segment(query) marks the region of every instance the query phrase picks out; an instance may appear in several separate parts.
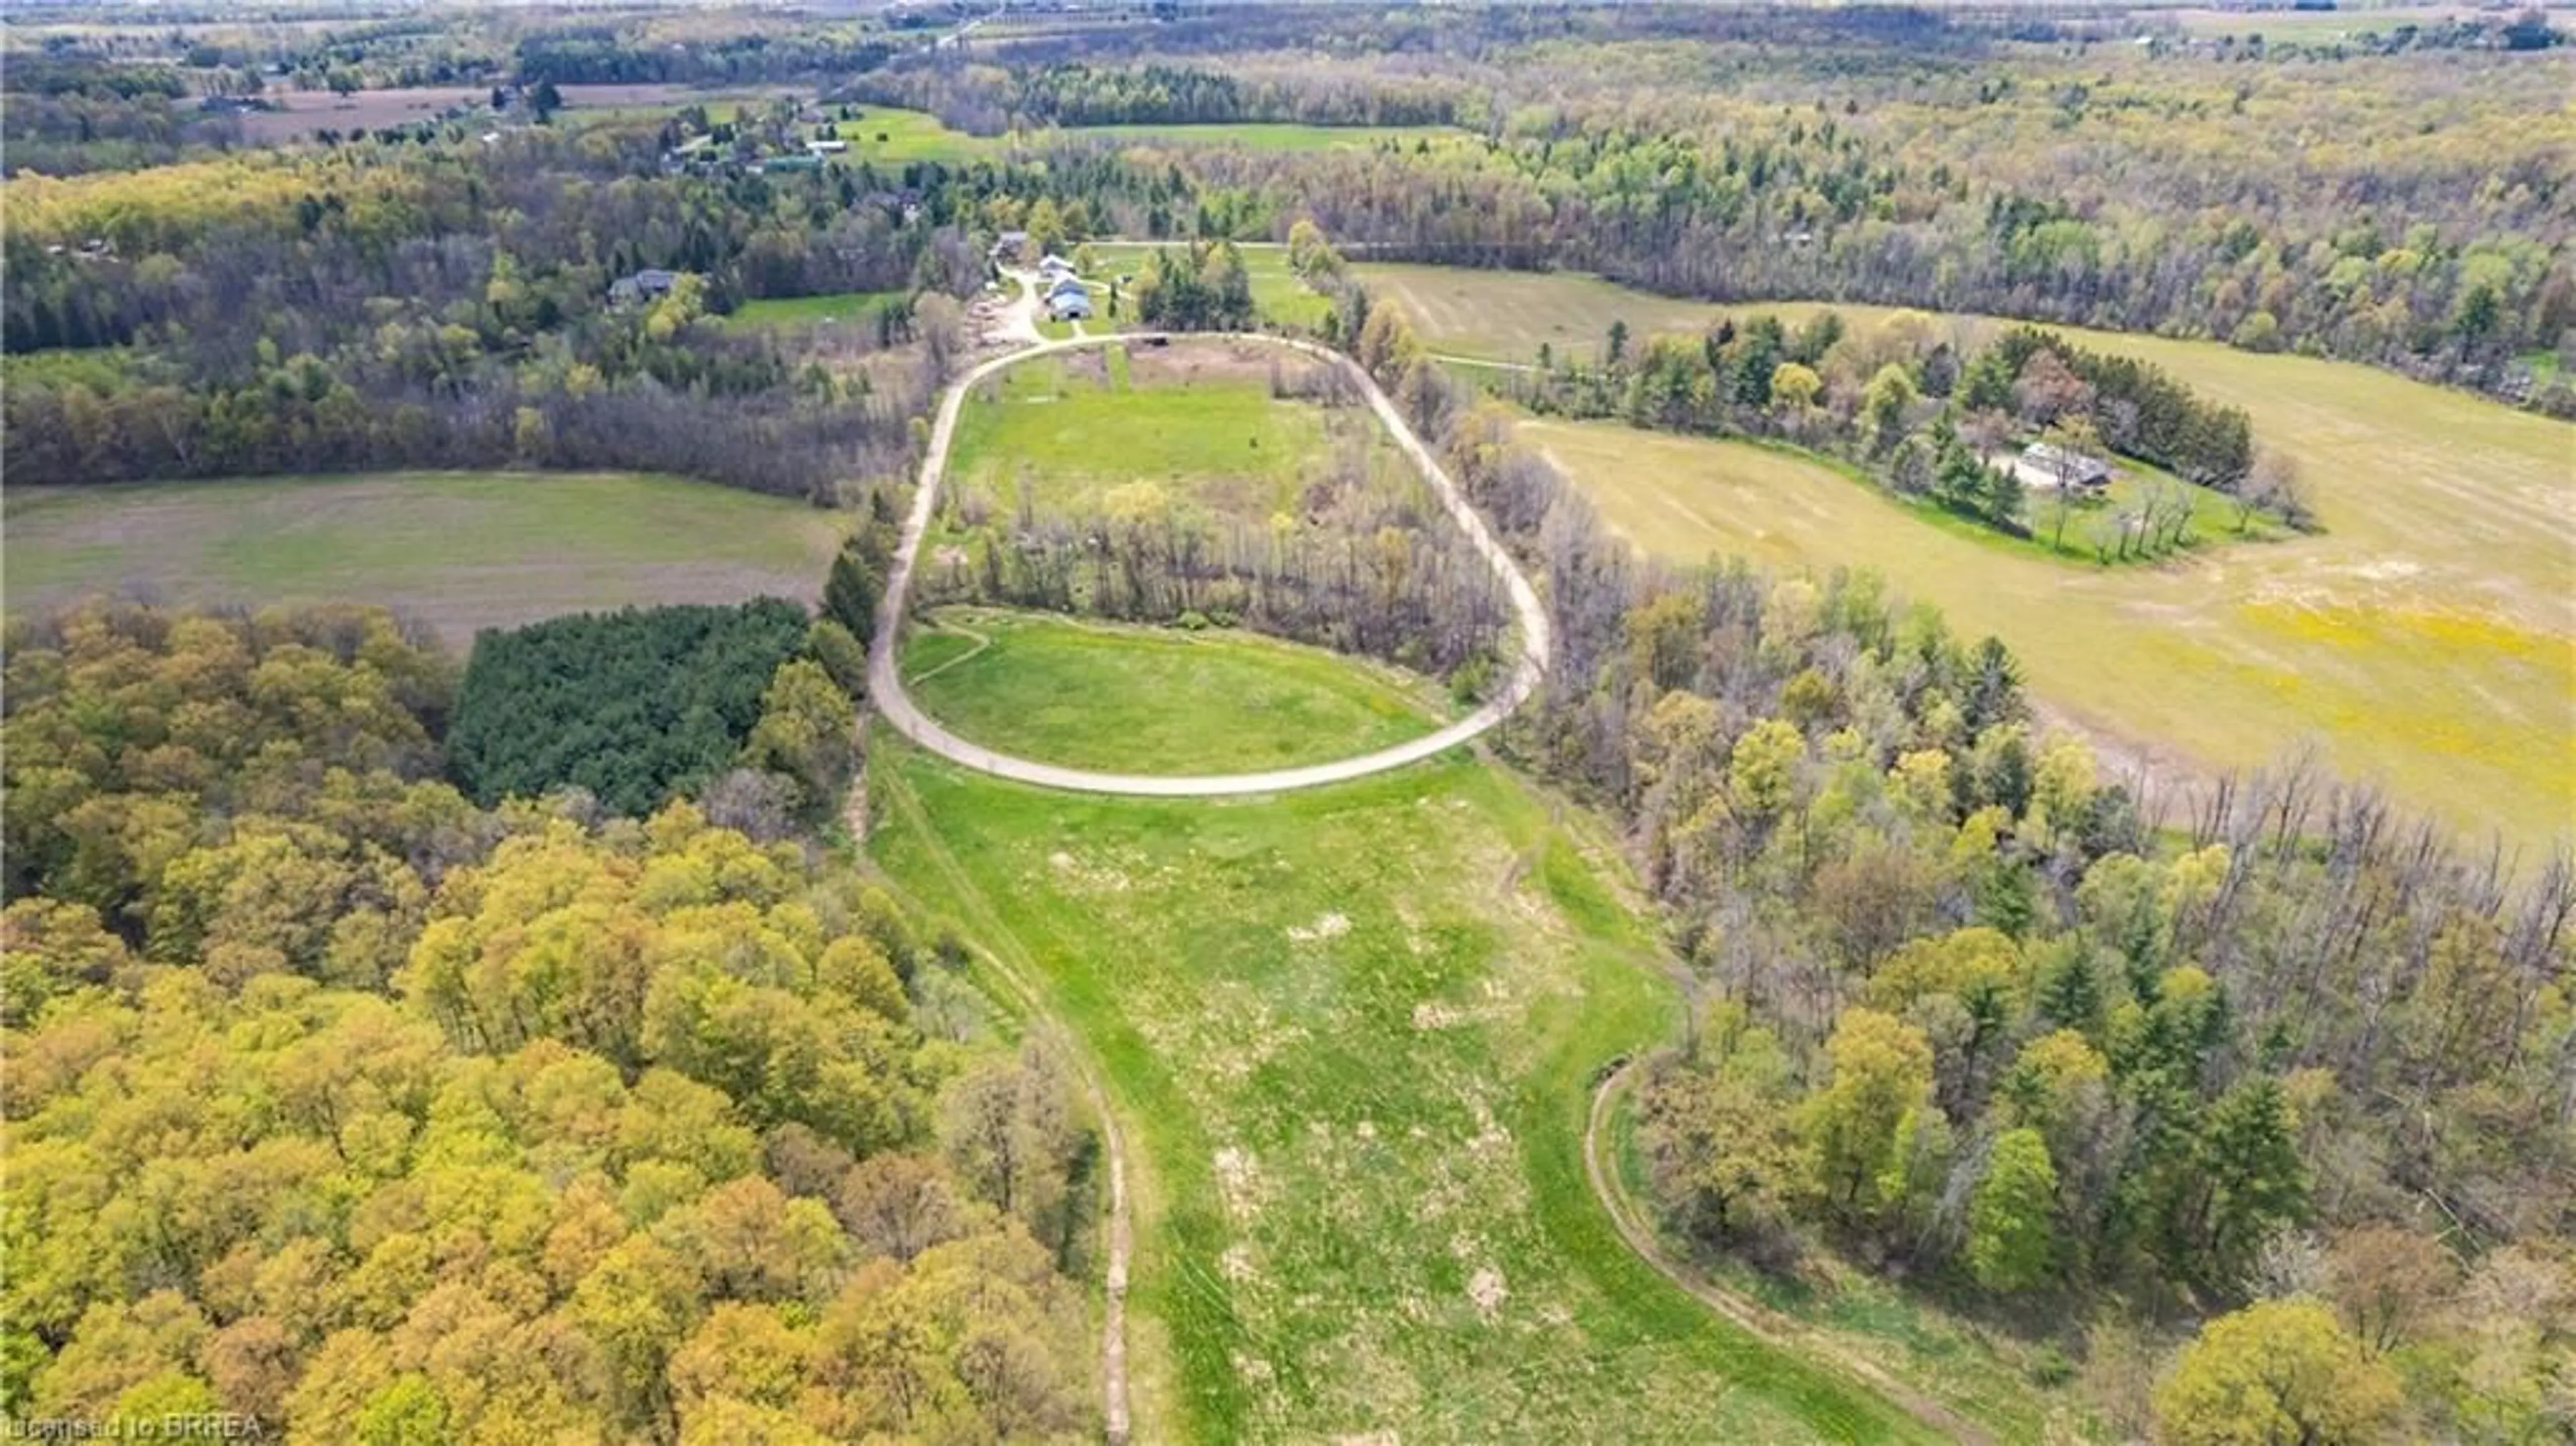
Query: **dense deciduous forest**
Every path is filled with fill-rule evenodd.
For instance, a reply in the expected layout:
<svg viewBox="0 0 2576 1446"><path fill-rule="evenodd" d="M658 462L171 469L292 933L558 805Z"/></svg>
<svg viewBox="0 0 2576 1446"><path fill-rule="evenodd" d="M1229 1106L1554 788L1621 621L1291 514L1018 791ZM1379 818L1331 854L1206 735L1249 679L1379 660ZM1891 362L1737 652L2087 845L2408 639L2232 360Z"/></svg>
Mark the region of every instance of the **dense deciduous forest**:
<svg viewBox="0 0 2576 1446"><path fill-rule="evenodd" d="M760 1433L1070 1440L1090 1421L1082 1267L1092 1145L1049 1047L981 1044L976 1004L883 893L785 843L762 845L677 802L644 819L594 819L576 794L482 810L436 778L454 671L376 612L300 612L231 618L123 607L13 624L8 650L6 959L8 1243L0 1411L84 1420L226 1411L301 1439L491 1439L507 1433L715 1442Z"/></svg>
<svg viewBox="0 0 2576 1446"><path fill-rule="evenodd" d="M2497 49L2466 70L2447 49L2320 55L2012 37L1919 12L1832 12L1804 18L1495 10L1443 20L1344 9L1229 27L1109 34L1125 65L1073 69L1056 43L1030 44L1021 67L979 67L947 57L904 57L859 82L860 93L930 108L969 128L1069 113L1095 120L1375 119L1343 97L1405 95L1408 117L1452 121L1482 134L1469 143L1301 151L1215 150L1164 156L1197 189L1203 214L1277 238L1301 214L1377 258L1596 270L1658 291L1726 300L1829 297L2215 337L2254 349L2304 349L2527 396L2547 391L2514 358L2554 348L2576 319L2561 151L2566 51ZM2244 126L2294 128L2332 144L2234 147L2212 164L2209 151ZM1130 197L1095 215L1143 230L1155 203ZM1137 45L1161 64L1131 69Z"/></svg>
<svg viewBox="0 0 2576 1446"><path fill-rule="evenodd" d="M1916 12L1169 6L1163 21L930 47L766 17L506 18L486 34L401 16L288 38L69 37L9 60L3 464L16 484L425 466L643 467L872 510L827 578L822 622L784 605L567 621L488 641L463 672L381 613L201 615L114 606L10 623L5 674L8 1275L0 1409L78 1415L229 1409L316 1438L1068 1437L1090 1428L1079 1273L1092 1147L1050 1048L990 1049L975 1001L889 900L791 843L841 801L900 475L916 460L996 231L1172 239L1124 299L1153 326L1242 328L1258 311L1235 240L1276 240L1334 307L1324 333L1382 381L1544 585L1557 645L1545 689L1497 738L1507 757L1612 818L1697 990L1688 1038L1645 1061L1635 1107L1655 1204L1699 1248L1782 1270L1821 1250L2074 1343L2087 1395L2119 1431L2178 1439L2552 1441L2576 1432L2576 1024L2568 992L2576 871L2476 855L2296 761L2181 802L2034 724L2010 654L1849 573L1801 580L1645 564L1344 268L1337 254L1586 270L1681 296L1851 299L2187 335L2355 359L2576 414L2567 52L2545 20L2464 20L2355 44L2194 40L2159 24ZM2304 522L2298 479L2182 380L2022 327L1970 352L1926 328L1787 327L1750 313L1700 338L1628 338L1498 388L1525 406L1796 441L2008 528L2019 502L1982 458L2012 433L2126 453ZM1285 533L1227 525L1135 494L1095 515L964 514L919 595L1257 626L1483 684L1504 619L1484 568L1426 511L1327 469ZM247 152L238 120L186 104L298 85L780 79L933 112L995 143L972 162L827 163L801 152L826 113L786 104L591 124L420 122ZM1084 136L1079 126L1253 121L1450 127L1320 150ZM873 325L798 335L728 325L743 300L895 292ZM2200 1335L2167 1371L2138 1321Z"/></svg>
<svg viewBox="0 0 2576 1446"><path fill-rule="evenodd" d="M863 177L660 176L652 130L606 141L530 128L493 147L375 141L280 159L238 158L64 181L12 180L6 332L12 353L71 346L13 371L6 401L6 465L25 483L408 466L628 467L672 471L828 502L846 482L892 469L908 454L910 428L958 341L954 294L978 284L982 266L960 233L864 200ZM725 329L713 314L756 295L918 288L924 295L896 333L841 331L819 355L795 341ZM667 293L613 305L613 283L649 266L683 274ZM918 337L923 342L858 368L821 363Z"/></svg>

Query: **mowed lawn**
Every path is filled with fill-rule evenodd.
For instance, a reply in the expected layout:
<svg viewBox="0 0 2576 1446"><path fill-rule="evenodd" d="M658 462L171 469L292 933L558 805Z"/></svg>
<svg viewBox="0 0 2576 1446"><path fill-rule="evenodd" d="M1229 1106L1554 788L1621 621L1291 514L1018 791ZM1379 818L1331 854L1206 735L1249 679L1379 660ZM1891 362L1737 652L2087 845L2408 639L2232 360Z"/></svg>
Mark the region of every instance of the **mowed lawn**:
<svg viewBox="0 0 2576 1446"><path fill-rule="evenodd" d="M1933 527L1825 468L1738 444L1659 435L1615 425L1530 421L1524 430L1600 502L1609 521L1650 551L1688 562L1738 552L1786 568L1876 567L1901 594L1939 604L1962 632L2001 635L2024 661L2035 691L2059 712L2128 752L2187 769L2264 766L2309 741L2341 775L2385 782L2402 800L2482 839L2492 830L2529 849L2564 836L2576 820L2576 427L2357 365L2244 352L2216 344L2055 327L2086 346L2138 355L2253 417L2258 442L2296 457L2327 529L2321 536L2205 550L2161 566L2109 569L2016 553ZM1797 323L1824 308L1813 303L1720 307L1641 296L1593 278L1370 266L1361 269L1375 294L1405 307L1437 350L1526 359L1541 340L1593 339L1618 315L1636 331L1703 328L1716 314L1769 310ZM1876 325L1889 308L1837 306L1853 326ZM1997 323L1968 317L1955 323L1970 337Z"/></svg>
<svg viewBox="0 0 2576 1446"><path fill-rule="evenodd" d="M848 521L798 502L697 482L639 475L415 472L326 477L7 490L5 498L5 598L12 613L133 587L170 601L238 605L330 600L377 602L430 622L448 645L462 650L479 628L512 625L571 611L676 602L731 602L765 594L807 599L817 592Z"/></svg>
<svg viewBox="0 0 2576 1446"><path fill-rule="evenodd" d="M1115 625L1025 612L953 607L935 615L935 630L916 630L907 640L904 662L909 692L926 712L971 742L1038 761L1099 770L1153 774L1199 774L1267 770L1354 756L1430 733L1448 711L1444 696L1425 681L1367 661L1231 630L1188 631Z"/></svg>
<svg viewBox="0 0 2576 1446"><path fill-rule="evenodd" d="M784 330L803 330L823 325L874 325L877 314L889 304L902 301L904 291L858 291L789 298L770 298L745 301L723 320L734 328L770 328Z"/></svg>
<svg viewBox="0 0 2576 1446"><path fill-rule="evenodd" d="M1187 341L1134 353L1118 348L1035 359L1013 366L980 388L964 407L952 446L950 496L1006 517L1018 508L1024 488L1039 511L1090 515L1109 505L1112 490L1145 483L1160 489L1169 502L1255 525L1296 510L1301 493L1338 446L1362 447L1372 474L1399 486L1411 476L1370 413L1356 407L1337 409L1271 397L1266 371L1273 355L1292 367L1310 364L1258 344Z"/></svg>
<svg viewBox="0 0 2576 1446"><path fill-rule="evenodd" d="M1129 1148L1136 1249L1128 1316L1138 1440L1253 1442L1792 1442L1926 1439L1905 1416L1832 1373L1751 1339L1662 1281L1626 1249L1588 1189L1580 1145L1592 1072L1611 1056L1668 1038L1679 1011L1650 939L1547 803L1504 771L1468 761L1433 763L1336 789L1231 803L1123 801L1028 789L957 770L880 731L870 746L871 852L898 887L1024 977L1102 1069ZM1068 724L1052 751L1067 751L1101 722Z"/></svg>

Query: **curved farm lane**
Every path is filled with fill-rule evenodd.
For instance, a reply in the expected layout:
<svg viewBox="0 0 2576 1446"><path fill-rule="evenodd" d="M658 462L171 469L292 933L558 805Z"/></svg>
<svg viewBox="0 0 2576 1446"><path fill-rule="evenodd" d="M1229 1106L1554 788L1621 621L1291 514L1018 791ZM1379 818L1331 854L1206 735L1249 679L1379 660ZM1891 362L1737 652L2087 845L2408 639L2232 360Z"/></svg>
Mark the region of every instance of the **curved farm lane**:
<svg viewBox="0 0 2576 1446"><path fill-rule="evenodd" d="M1871 1362L1753 1300L1727 1289L1672 1258L1615 1179L1605 1158L1606 1123L1613 1103L1636 1064L1631 1058L1604 1074L1594 1094L1583 1137L1584 1168L1598 1200L1631 1250L1667 1280L1737 1326L1782 1349L1821 1361L1857 1379L1943 1437L1974 1446L1993 1446L1992 1435Z"/></svg>
<svg viewBox="0 0 2576 1446"><path fill-rule="evenodd" d="M1380 387L1350 358L1314 343L1253 333L1192 333L1185 336L1256 341L1305 353L1346 370L1385 427L1508 591L1519 625L1522 652L1506 688L1475 712L1429 735L1356 757L1288 769L1221 775L1139 775L1068 768L998 752L960 738L926 715L906 693L897 660L897 637L920 544L934 515L962 405L975 386L1012 365L1041 355L1170 338L1172 334L1144 332L1040 341L988 359L958 378L943 396L879 611L869 652L868 685L871 706L896 732L931 752L972 769L1023 783L1088 793L1169 798L1206 798L1269 794L1360 779L1422 761L1478 738L1512 713L1539 686L1550 649L1550 621L1533 585L1467 501L1462 491ZM1011 307L1007 328L1016 335L1034 313L1034 296L1022 275L1023 297Z"/></svg>

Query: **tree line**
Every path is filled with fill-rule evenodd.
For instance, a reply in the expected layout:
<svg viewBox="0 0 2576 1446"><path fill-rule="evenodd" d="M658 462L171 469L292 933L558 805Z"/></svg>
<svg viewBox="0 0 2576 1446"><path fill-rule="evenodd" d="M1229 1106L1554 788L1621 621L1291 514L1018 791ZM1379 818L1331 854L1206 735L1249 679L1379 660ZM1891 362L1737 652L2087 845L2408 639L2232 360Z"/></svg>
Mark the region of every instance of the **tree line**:
<svg viewBox="0 0 2576 1446"><path fill-rule="evenodd" d="M2285 459L2257 453L2246 413L2208 402L2155 366L2092 353L2040 328L2014 327L1981 347L1922 313L1900 313L1858 330L1830 310L1793 329L1775 315L1722 318L1700 336L1662 335L1635 342L1617 321L1588 361L1543 345L1532 367L1497 380L1498 391L1532 410L1584 417L1618 417L1637 427L1774 440L1836 457L1902 498L1926 501L2017 536L2043 532L2050 547L2064 550L2067 523L2080 512L2090 513L2078 540L2104 561L2159 554L2181 544L2202 499L2188 490L2149 487L2140 503L2112 509L2081 493L2074 467L2133 456L2228 497L2241 532L2259 511L2301 527L2314 526L2312 507ZM2025 441L2045 442L2058 460L2050 506L2034 505L2012 459Z"/></svg>

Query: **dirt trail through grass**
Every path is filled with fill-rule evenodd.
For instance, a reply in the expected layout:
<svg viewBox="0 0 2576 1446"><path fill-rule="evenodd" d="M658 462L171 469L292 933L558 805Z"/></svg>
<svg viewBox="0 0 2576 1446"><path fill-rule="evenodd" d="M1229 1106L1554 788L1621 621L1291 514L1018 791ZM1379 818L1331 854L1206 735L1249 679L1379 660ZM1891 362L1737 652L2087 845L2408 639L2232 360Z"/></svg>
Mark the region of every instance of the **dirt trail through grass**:
<svg viewBox="0 0 2576 1446"><path fill-rule="evenodd" d="M1104 1226L1102 1389L1104 1438L1112 1446L1127 1446L1132 1429L1127 1352L1126 1309L1134 1239L1128 1194L1128 1155L1111 1096L1095 1060L1079 1045L1070 1052L1073 1067L1100 1127L1110 1203ZM984 960L992 980L1024 1016L1053 1018L1032 982L1036 967L1025 946L999 916L985 907L975 909L978 932L988 945ZM891 802L929 844L936 864L961 901L980 905L983 897L949 851L941 846L916 793L900 782L886 791ZM863 839L867 776L864 772L852 782L848 812L855 839Z"/></svg>
<svg viewBox="0 0 2576 1446"><path fill-rule="evenodd" d="M1133 1246L1126 1364L1139 1441L1458 1441L1954 1440L1837 1363L1757 1337L1661 1278L1620 1234L1586 1181L1581 1149L1593 1066L1670 1033L1678 1000L1653 970L1654 940L1542 801L1501 768L1455 759L1328 789L1257 801L1118 799L1026 787L983 776L880 733L870 755L880 817L869 853L904 895L995 951L1098 1060L1124 1140Z"/></svg>
<svg viewBox="0 0 2576 1446"><path fill-rule="evenodd" d="M1624 1058L1604 1074L1595 1090L1583 1137L1585 1172L1597 1197L1628 1247L1664 1278L1748 1332L1782 1348L1830 1362L1872 1386L1932 1430L1970 1446L1991 1446L1993 1436L1878 1366L1821 1338L1817 1333L1719 1285L1670 1257L1604 1157L1607 1120L1636 1063Z"/></svg>

